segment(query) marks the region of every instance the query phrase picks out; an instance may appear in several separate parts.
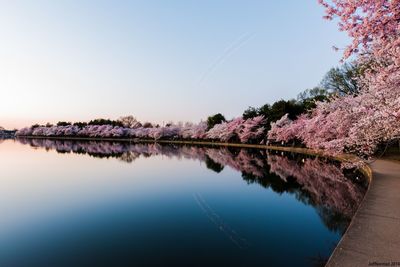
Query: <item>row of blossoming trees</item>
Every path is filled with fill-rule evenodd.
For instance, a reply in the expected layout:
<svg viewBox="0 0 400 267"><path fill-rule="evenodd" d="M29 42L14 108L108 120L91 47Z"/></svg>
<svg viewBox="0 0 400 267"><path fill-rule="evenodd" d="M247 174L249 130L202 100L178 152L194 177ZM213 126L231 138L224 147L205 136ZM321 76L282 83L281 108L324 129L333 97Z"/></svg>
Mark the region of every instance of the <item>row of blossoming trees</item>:
<svg viewBox="0 0 400 267"><path fill-rule="evenodd" d="M340 30L346 31L353 41L344 51L344 60L351 58L358 65L364 67L361 75L355 76L351 82L357 87L357 91L351 90L346 94L341 93L315 99L322 100L312 104L306 112L298 116L299 111L296 105L291 106L293 111L269 125L276 113L261 112L264 116L251 109L241 117L229 121L221 120L210 126L203 122L198 124L170 125L163 127L155 127L151 125L127 124L121 121L122 125L79 125L40 126L21 129L17 135L50 136L116 137L130 137L158 139L170 138L191 139L207 139L225 142L262 143L267 140L280 143L299 142L310 148L323 149L327 153L354 152L367 157L374 153L379 145L399 138L400 132L400 0L334 0L327 2L319 0L326 10L328 19L339 18ZM290 102L282 103L287 106Z"/></svg>
<svg viewBox="0 0 400 267"><path fill-rule="evenodd" d="M151 124L130 124L124 123L125 118L120 118L119 123L109 124L96 124L82 125L82 123L68 124L60 123L54 126L41 126L37 125L21 129L17 132L17 136L36 136L59 137L81 137L104 138L131 138L152 139L156 140L163 139L205 140L204 139L226 142L240 142L244 143L253 142L262 142L265 136L263 124L265 119L261 116L245 119L240 117L227 122L225 121L214 125L210 130L206 122L201 122L197 124L190 123L182 124L169 124L165 126L154 126Z"/></svg>

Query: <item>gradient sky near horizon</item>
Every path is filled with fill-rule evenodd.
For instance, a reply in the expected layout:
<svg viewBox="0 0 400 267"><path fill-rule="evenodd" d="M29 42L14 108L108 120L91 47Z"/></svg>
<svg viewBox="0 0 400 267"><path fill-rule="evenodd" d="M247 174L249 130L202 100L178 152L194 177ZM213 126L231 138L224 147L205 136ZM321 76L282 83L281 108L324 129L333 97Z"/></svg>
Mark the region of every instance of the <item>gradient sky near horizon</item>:
<svg viewBox="0 0 400 267"><path fill-rule="evenodd" d="M7 128L21 127L35 123L66 121L84 121L101 117L115 119L122 115L132 114L142 121L199 121L214 113L221 112L228 118L241 115L248 106L259 106L281 99L295 98L299 92L317 85L331 66L338 66L341 54L332 50L332 46L344 47L348 40L345 34L337 30L336 22L323 21L324 10L315 0L257 1L208 0L200 1L189 0L171 1L50 1L10 1L0 0L0 125Z"/></svg>

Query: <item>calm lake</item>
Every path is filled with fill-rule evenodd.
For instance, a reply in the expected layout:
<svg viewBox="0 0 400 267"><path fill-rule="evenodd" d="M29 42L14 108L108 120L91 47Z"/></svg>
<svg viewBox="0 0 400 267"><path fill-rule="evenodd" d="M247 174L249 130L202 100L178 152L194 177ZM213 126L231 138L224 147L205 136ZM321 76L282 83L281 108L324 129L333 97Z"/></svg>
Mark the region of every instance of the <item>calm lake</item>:
<svg viewBox="0 0 400 267"><path fill-rule="evenodd" d="M101 142L31 140L0 140L0 215L0 266L251 266L322 266L330 255L347 227L367 188L367 183L363 177L353 172L343 173L339 166L326 160L272 151L230 148Z"/></svg>

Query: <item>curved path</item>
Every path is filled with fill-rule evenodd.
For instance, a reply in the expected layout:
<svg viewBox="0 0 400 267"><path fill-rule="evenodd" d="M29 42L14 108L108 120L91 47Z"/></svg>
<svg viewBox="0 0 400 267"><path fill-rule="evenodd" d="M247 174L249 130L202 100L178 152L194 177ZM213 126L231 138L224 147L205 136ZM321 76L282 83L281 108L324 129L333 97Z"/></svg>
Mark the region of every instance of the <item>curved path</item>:
<svg viewBox="0 0 400 267"><path fill-rule="evenodd" d="M349 227L330 258L326 266L352 266L400 266L400 163L392 161L381 160L377 160L370 165L373 177L368 191Z"/></svg>

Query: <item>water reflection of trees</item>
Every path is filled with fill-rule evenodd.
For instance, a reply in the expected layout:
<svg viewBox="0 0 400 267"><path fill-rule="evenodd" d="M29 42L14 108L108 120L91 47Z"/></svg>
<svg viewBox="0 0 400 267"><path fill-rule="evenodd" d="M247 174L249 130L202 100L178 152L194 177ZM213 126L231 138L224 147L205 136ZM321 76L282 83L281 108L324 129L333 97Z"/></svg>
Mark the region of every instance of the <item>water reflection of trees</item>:
<svg viewBox="0 0 400 267"><path fill-rule="evenodd" d="M285 156L275 153L269 153L264 150L255 150L235 148L218 148L201 146L187 146L151 144L143 144L124 142L108 142L35 139L18 139L22 143L48 150L55 150L60 153L69 153L86 154L94 157L107 158L112 157L130 163L141 157L148 157L160 155L170 158L198 160L204 162L206 167L218 173L222 171L226 166L242 173L243 179L248 183L255 183L272 190L280 194L285 193L292 194L303 203L313 206L327 227L332 230L343 232L349 223L359 204L366 190L367 185L363 177L354 173L344 173L336 164L316 158L289 155Z"/></svg>
<svg viewBox="0 0 400 267"><path fill-rule="evenodd" d="M312 158L307 158L299 159L274 155L268 155L268 162L271 172L276 174L283 180L288 181L293 180L300 185L301 192L296 192L296 197L303 202L314 206L322 219L329 228L341 231L344 231L347 225L354 214L365 193L367 186L367 181L360 173L347 171L345 174L337 165L320 159Z"/></svg>

